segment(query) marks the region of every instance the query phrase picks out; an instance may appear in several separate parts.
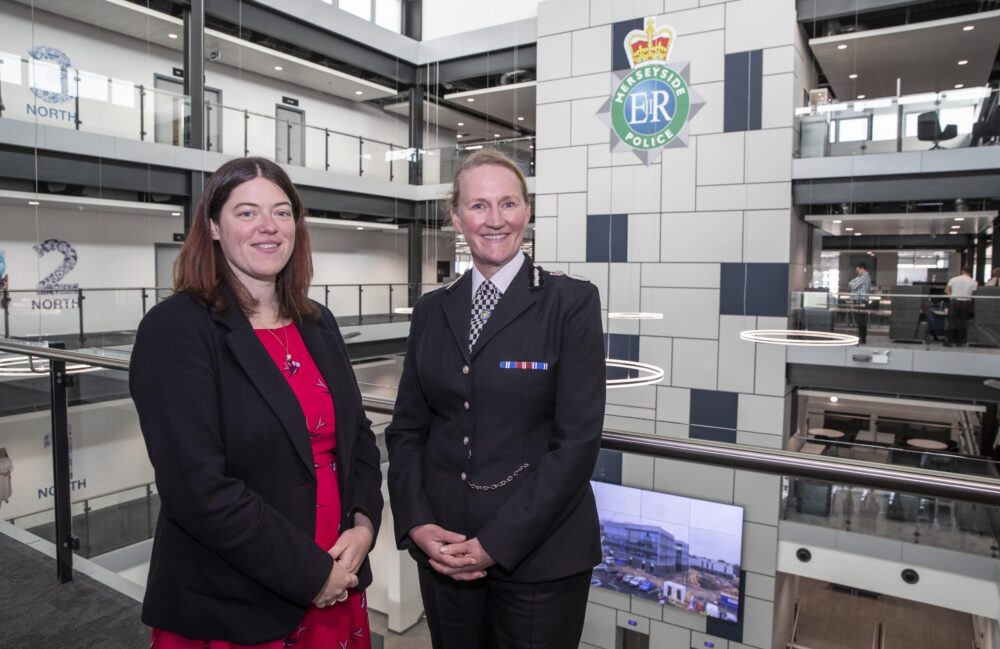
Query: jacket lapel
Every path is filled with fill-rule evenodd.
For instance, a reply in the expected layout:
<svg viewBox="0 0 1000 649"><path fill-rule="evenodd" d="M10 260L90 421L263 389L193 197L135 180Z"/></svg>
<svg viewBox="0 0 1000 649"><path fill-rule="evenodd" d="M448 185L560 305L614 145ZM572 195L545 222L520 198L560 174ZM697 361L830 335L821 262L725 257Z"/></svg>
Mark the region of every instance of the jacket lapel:
<svg viewBox="0 0 1000 649"><path fill-rule="evenodd" d="M536 303L539 298L538 293L529 287L529 278L534 266L530 258L526 258L520 269L485 324L473 349L471 354L473 358L482 350L489 341L524 312ZM468 345L467 335L471 316L471 295L468 295L469 307L466 311L466 350Z"/></svg>
<svg viewBox="0 0 1000 649"><path fill-rule="evenodd" d="M216 316L229 324L235 324L226 339L227 345L235 358L264 400L276 415L295 450L311 474L314 473L314 463L306 423L295 394L261 343L246 317L235 307L230 307L226 313ZM234 322L233 311L238 313L238 319L242 319L242 323Z"/></svg>
<svg viewBox="0 0 1000 649"><path fill-rule="evenodd" d="M441 303L445 316L453 335L466 363L470 361L469 346L469 338L471 319L471 271L467 271L461 278L445 289L446 294Z"/></svg>
<svg viewBox="0 0 1000 649"><path fill-rule="evenodd" d="M305 319L299 326L300 334L320 372L329 391L334 405L335 416L338 464L337 468L340 484L347 484L349 470L355 437L352 431L357 431L356 410L353 406L351 373L353 369L334 333L322 327L319 321Z"/></svg>

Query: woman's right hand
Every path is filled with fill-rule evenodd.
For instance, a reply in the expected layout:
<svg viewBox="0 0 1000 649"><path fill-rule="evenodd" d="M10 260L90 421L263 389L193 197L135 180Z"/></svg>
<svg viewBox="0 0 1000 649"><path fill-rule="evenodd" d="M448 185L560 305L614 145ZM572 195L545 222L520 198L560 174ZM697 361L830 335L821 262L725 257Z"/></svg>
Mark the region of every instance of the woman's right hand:
<svg viewBox="0 0 1000 649"><path fill-rule="evenodd" d="M330 574L327 579L322 590L314 597L313 604L318 608L325 608L339 601L344 601L347 597L347 590L356 586L358 582L357 576L348 572L341 562L334 561Z"/></svg>

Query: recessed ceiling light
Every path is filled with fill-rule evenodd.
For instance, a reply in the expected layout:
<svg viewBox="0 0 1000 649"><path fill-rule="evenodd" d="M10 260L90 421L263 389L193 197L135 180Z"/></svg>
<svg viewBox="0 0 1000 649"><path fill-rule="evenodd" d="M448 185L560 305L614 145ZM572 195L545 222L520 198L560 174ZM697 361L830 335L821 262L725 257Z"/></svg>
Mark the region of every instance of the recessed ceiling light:
<svg viewBox="0 0 1000 649"><path fill-rule="evenodd" d="M857 94L857 99L865 99L866 97L866 95L864 94L859 94L858 96Z"/></svg>
<svg viewBox="0 0 1000 649"><path fill-rule="evenodd" d="M37 206L41 204L37 201L28 201L28 205L33 206Z"/></svg>
<svg viewBox="0 0 1000 649"><path fill-rule="evenodd" d="M363 91L361 90L356 90L355 93L355 95L359 95L357 96L363 95Z"/></svg>
<svg viewBox="0 0 1000 649"><path fill-rule="evenodd" d="M499 138L500 136L500 134L494 134L495 139L496 138Z"/></svg>
<svg viewBox="0 0 1000 649"><path fill-rule="evenodd" d="M860 236L863 234L859 232L855 232L854 235L855 236Z"/></svg>
<svg viewBox="0 0 1000 649"><path fill-rule="evenodd" d="M975 29L975 25L967 25L963 27L963 31L971 31Z"/></svg>
<svg viewBox="0 0 1000 649"><path fill-rule="evenodd" d="M456 139L460 139L464 136L461 134L457 134L456 137Z"/></svg>
<svg viewBox="0 0 1000 649"><path fill-rule="evenodd" d="M174 216L181 216L181 213L179 212L172 212L171 215Z"/></svg>
<svg viewBox="0 0 1000 649"><path fill-rule="evenodd" d="M960 89L964 87L964 84L958 83L960 84L955 84L954 88L956 89Z"/></svg>
<svg viewBox="0 0 1000 649"><path fill-rule="evenodd" d="M854 230L854 228L852 227L848 227L844 229L849 232Z"/></svg>
<svg viewBox="0 0 1000 649"><path fill-rule="evenodd" d="M364 230L364 227L362 226L357 226L356 230Z"/></svg>
<svg viewBox="0 0 1000 649"><path fill-rule="evenodd" d="M457 126L461 127L465 125L464 122L457 122Z"/></svg>
<svg viewBox="0 0 1000 649"><path fill-rule="evenodd" d="M837 403L839 400L839 399L836 395L829 397L829 401L833 403Z"/></svg>
<svg viewBox="0 0 1000 649"><path fill-rule="evenodd" d="M966 219L963 217L956 217L955 216L954 221L959 222L963 221Z"/></svg>
<svg viewBox="0 0 1000 649"><path fill-rule="evenodd" d="M522 116L518 116L517 120L520 121L524 121L525 118Z"/></svg>
<svg viewBox="0 0 1000 649"><path fill-rule="evenodd" d="M279 65L274 66L274 68L275 71L282 71L283 69L283 67Z"/></svg>
<svg viewBox="0 0 1000 649"><path fill-rule="evenodd" d="M178 34L174 33L168 33L167 36L171 39L176 39L179 37Z"/></svg>
<svg viewBox="0 0 1000 649"><path fill-rule="evenodd" d="M838 50L843 50L848 48L847 44L839 44L837 47Z"/></svg>
<svg viewBox="0 0 1000 649"><path fill-rule="evenodd" d="M963 66L968 64L968 60L960 60L956 63L960 66Z"/></svg>
<svg viewBox="0 0 1000 649"><path fill-rule="evenodd" d="M960 233L956 231L952 231L948 233L951 235L957 235Z"/></svg>
<svg viewBox="0 0 1000 649"><path fill-rule="evenodd" d="M534 147L533 145L529 145L529 149L533 149ZM533 161L532 164L534 164Z"/></svg>
<svg viewBox="0 0 1000 649"><path fill-rule="evenodd" d="M951 229L959 229L962 227L959 225L953 225L952 224Z"/></svg>
<svg viewBox="0 0 1000 649"><path fill-rule="evenodd" d="M858 74L857 73L853 73L849 75L849 79L854 79L858 78Z"/></svg>
<svg viewBox="0 0 1000 649"><path fill-rule="evenodd" d="M467 101L470 102L470 103L475 101L475 98L471 97L467 98Z"/></svg>
<svg viewBox="0 0 1000 649"><path fill-rule="evenodd" d="M842 223L842 220L834 220L833 222L834 224L838 224Z"/></svg>

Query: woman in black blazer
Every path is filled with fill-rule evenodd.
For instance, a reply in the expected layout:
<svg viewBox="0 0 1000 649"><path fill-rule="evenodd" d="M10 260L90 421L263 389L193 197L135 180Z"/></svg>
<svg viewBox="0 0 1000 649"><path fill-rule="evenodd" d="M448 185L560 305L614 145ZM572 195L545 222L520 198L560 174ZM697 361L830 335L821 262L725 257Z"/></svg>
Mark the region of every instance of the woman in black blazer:
<svg viewBox="0 0 1000 649"><path fill-rule="evenodd" d="M341 334L331 313L305 296L313 272L304 210L295 188L281 167L262 158L245 158L226 163L210 177L174 270L176 294L151 309L138 328L131 361L130 384L161 500L142 617L153 629L153 648L252 646L267 647L369 647L364 588L372 582L367 556L376 538L382 507L379 455Z"/></svg>

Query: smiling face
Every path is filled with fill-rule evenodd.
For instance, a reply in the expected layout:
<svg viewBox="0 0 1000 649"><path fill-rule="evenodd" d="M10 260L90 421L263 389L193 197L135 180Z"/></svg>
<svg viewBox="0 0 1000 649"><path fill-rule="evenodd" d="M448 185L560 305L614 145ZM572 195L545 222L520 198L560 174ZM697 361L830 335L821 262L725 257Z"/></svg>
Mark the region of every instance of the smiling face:
<svg viewBox="0 0 1000 649"><path fill-rule="evenodd" d="M484 277L489 278L519 252L526 226L530 219L530 205L523 194L519 180L514 172L502 166L494 164L484 164L463 171L459 179L458 200L451 213L453 227L464 235L469 245L474 264Z"/></svg>
<svg viewBox="0 0 1000 649"><path fill-rule="evenodd" d="M256 297L260 297L258 288L272 289L277 275L284 268L292 254L295 242L295 220L292 206L288 196L274 183L264 177L258 177L236 186L220 210L217 221L210 221L212 239L219 241L222 252L237 279Z"/></svg>

